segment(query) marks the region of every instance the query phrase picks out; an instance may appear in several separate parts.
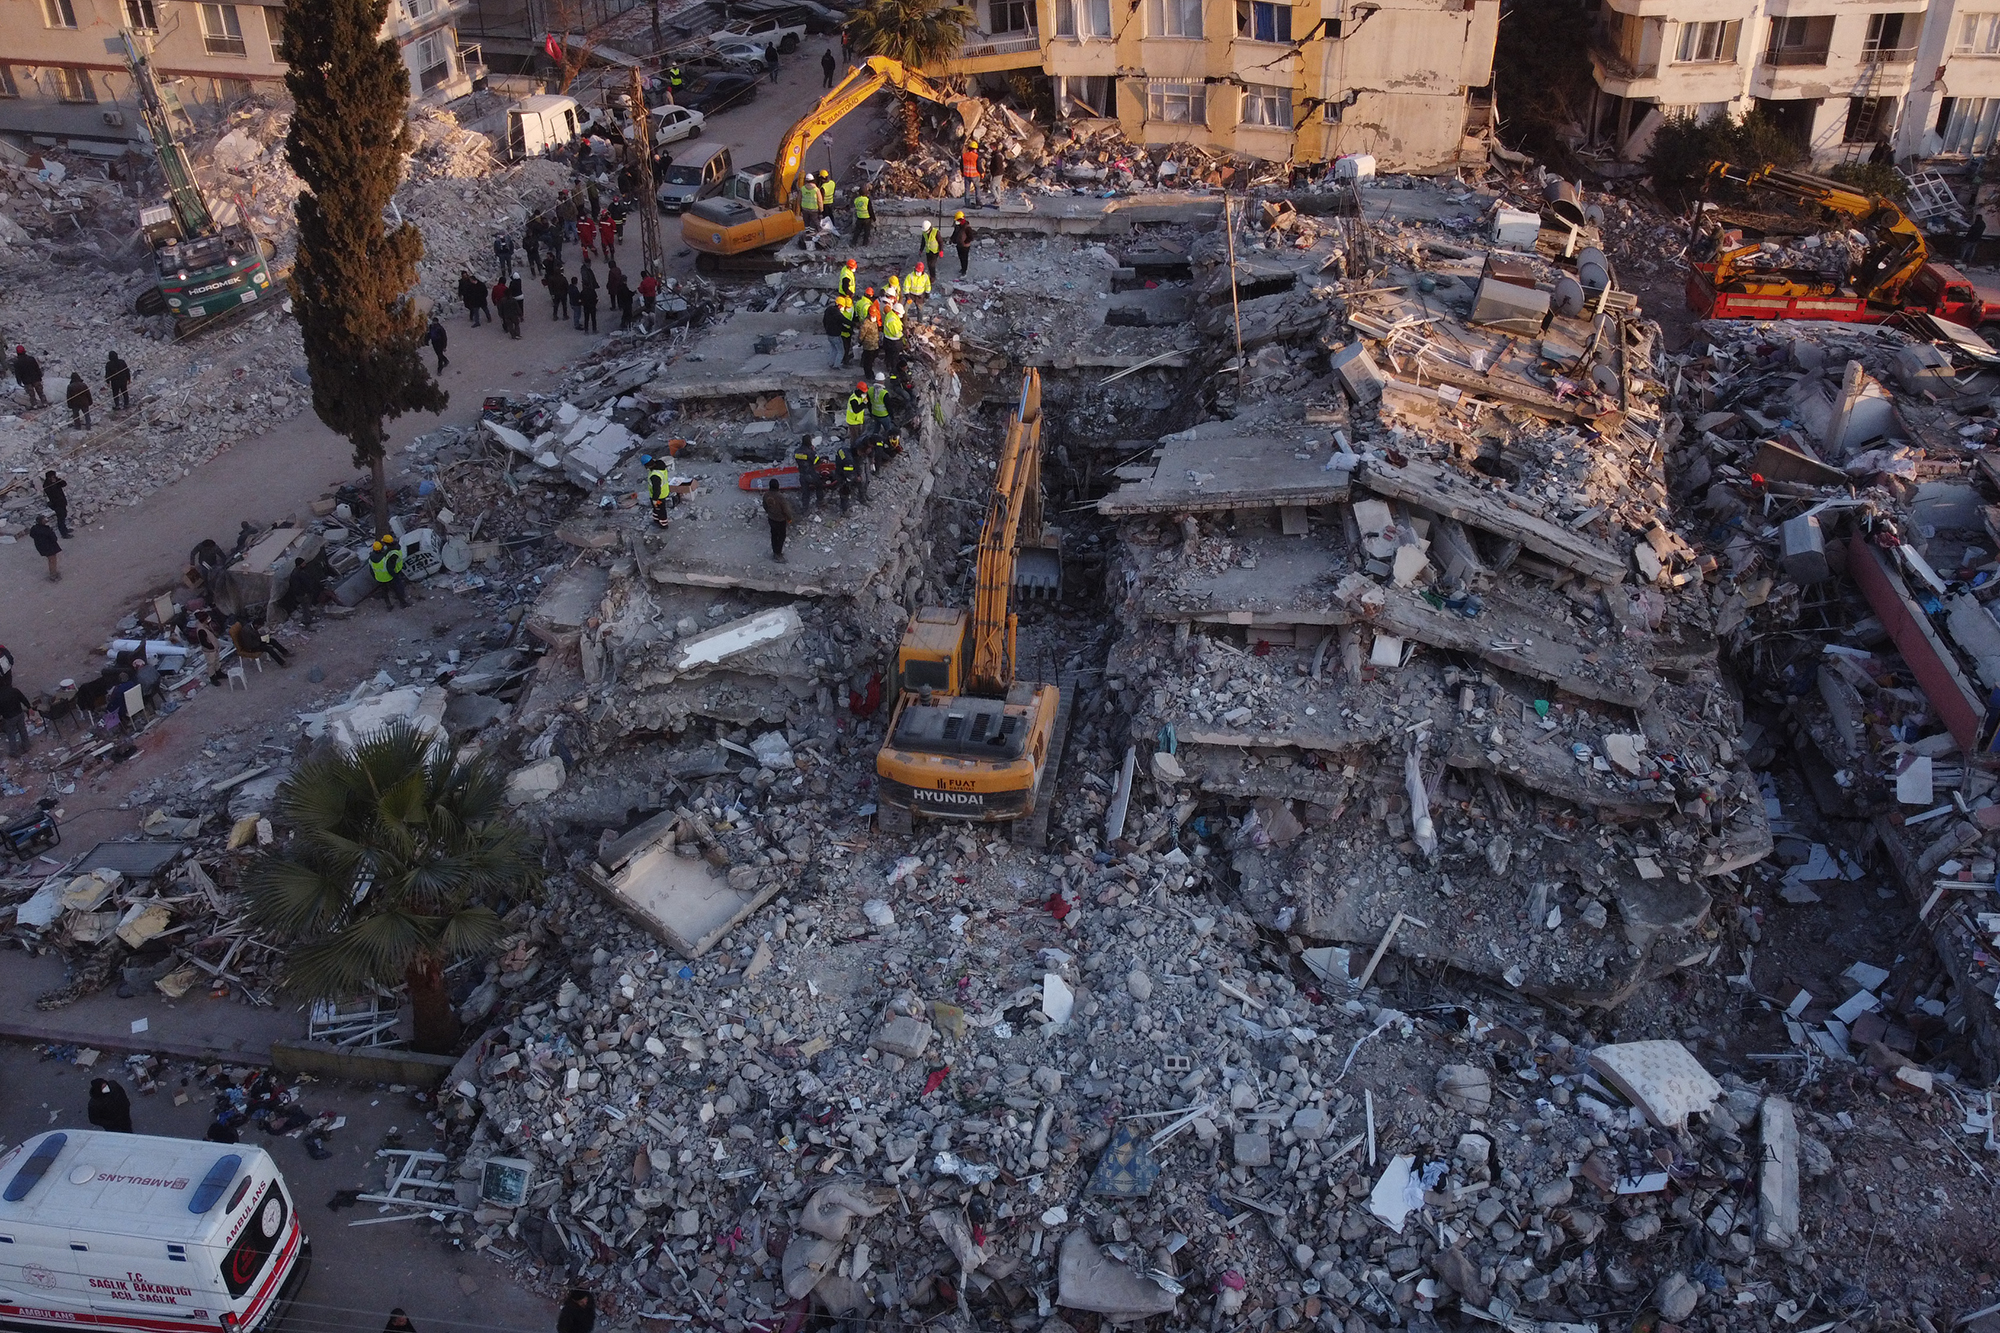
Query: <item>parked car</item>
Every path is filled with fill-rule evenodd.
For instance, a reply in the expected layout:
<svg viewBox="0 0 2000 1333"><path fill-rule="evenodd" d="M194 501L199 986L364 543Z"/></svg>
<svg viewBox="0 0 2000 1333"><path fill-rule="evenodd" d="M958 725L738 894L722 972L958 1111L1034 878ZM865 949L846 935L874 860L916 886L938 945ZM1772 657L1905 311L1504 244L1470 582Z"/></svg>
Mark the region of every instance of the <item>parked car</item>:
<svg viewBox="0 0 2000 1333"><path fill-rule="evenodd" d="M735 21L710 34L711 41L718 42L747 39L763 47L775 44L780 53L788 54L797 49L806 35L806 28L802 18L795 22L785 22L781 16L766 15L759 17Z"/></svg>
<svg viewBox="0 0 2000 1333"><path fill-rule="evenodd" d="M729 19L751 21L761 19L776 19L784 25L802 25L808 34L823 35L838 33L846 20L846 13L811 0L736 0L728 6Z"/></svg>
<svg viewBox="0 0 2000 1333"><path fill-rule="evenodd" d="M668 105L653 112L651 117L656 128L654 138L657 145L698 137L702 132L705 124L705 113L685 106Z"/></svg>
<svg viewBox="0 0 2000 1333"><path fill-rule="evenodd" d="M717 42L710 48L716 57L733 65L745 67L742 72L749 72L749 67L761 67L766 63L768 46L749 39L731 39Z"/></svg>
<svg viewBox="0 0 2000 1333"><path fill-rule="evenodd" d="M738 102L755 98L759 82L755 76L736 72L716 72L703 75L688 85L680 104L702 112L704 116L713 114Z"/></svg>

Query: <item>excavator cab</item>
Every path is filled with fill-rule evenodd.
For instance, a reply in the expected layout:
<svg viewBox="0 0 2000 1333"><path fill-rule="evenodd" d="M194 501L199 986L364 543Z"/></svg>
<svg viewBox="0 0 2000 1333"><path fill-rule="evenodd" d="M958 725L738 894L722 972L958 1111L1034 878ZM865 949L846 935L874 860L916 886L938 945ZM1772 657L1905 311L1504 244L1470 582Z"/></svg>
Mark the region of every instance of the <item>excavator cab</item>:
<svg viewBox="0 0 2000 1333"><path fill-rule="evenodd" d="M948 696L962 693L966 683L970 641L968 612L962 608L923 607L907 626L899 648L897 663L897 688L914 695L928 689Z"/></svg>

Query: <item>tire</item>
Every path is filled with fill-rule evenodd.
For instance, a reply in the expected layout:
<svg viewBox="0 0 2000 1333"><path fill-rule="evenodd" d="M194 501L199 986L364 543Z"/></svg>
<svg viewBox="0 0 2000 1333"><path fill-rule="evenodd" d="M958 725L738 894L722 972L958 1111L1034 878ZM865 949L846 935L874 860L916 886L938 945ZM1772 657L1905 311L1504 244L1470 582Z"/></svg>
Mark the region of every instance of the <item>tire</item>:
<svg viewBox="0 0 2000 1333"><path fill-rule="evenodd" d="M1990 322L1978 326L1976 332L1990 346L2000 350L2000 322Z"/></svg>
<svg viewBox="0 0 2000 1333"><path fill-rule="evenodd" d="M703 131L703 126L698 124L691 127L683 137L687 139L699 138Z"/></svg>
<svg viewBox="0 0 2000 1333"><path fill-rule="evenodd" d="M720 260L718 256L704 252L698 252L695 261L695 267L698 272L712 273L720 271Z"/></svg>
<svg viewBox="0 0 2000 1333"><path fill-rule="evenodd" d="M133 307L136 314L143 316L155 316L167 313L168 308L163 293L155 286L141 292L134 300Z"/></svg>
<svg viewBox="0 0 2000 1333"><path fill-rule="evenodd" d="M800 44L800 38L794 34L788 34L780 42L778 48L781 54L790 54L797 50Z"/></svg>

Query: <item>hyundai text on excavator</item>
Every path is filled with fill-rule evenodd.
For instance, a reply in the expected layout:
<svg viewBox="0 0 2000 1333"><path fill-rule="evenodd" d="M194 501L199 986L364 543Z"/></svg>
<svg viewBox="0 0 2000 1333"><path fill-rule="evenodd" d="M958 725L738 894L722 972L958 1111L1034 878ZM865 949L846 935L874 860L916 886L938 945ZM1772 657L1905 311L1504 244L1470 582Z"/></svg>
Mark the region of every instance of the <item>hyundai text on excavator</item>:
<svg viewBox="0 0 2000 1333"><path fill-rule="evenodd" d="M713 270L726 258L743 257L734 267L756 267L756 252L776 249L805 229L798 196L807 151L822 134L887 86L940 104L955 105L964 99L887 57L869 57L787 131L779 147L777 161L748 167L736 173L719 194L691 206L682 217L682 240L697 253L697 267Z"/></svg>
<svg viewBox="0 0 2000 1333"><path fill-rule="evenodd" d="M2000 341L2000 293L1979 287L1957 269L1932 261L1924 233L1893 201L1828 178L1767 165L1753 169L1719 161L1710 164L1708 178L1760 189L1840 214L1868 239L1863 257L1853 272L1793 267L1757 268L1764 245L1721 222L1695 238L1689 252L1694 262L1685 288L1690 311L1704 318L1813 319L1879 324L1910 310L1977 330L1991 342Z"/></svg>
<svg viewBox="0 0 2000 1333"><path fill-rule="evenodd" d="M1052 599L1060 596L1059 534L1044 528L1040 489L1041 413L1039 374L1030 369L1002 444L992 494L979 544L974 608L924 608L910 622L899 647L896 671L897 698L877 764L879 817L885 830L910 831L913 814L978 823L1016 821L1015 839L1038 849L1045 842L1048 811L1075 688L1073 678L1058 685L1017 681L1015 591Z"/></svg>
<svg viewBox="0 0 2000 1333"><path fill-rule="evenodd" d="M168 202L140 209L140 226L154 249L158 285L141 293L133 306L140 315L173 314L179 332L186 333L274 295L266 245L241 221L219 222L195 180L186 155L173 131L169 115L181 111L177 98L155 79L150 50L129 30L122 34L141 117L153 142L167 186Z"/></svg>

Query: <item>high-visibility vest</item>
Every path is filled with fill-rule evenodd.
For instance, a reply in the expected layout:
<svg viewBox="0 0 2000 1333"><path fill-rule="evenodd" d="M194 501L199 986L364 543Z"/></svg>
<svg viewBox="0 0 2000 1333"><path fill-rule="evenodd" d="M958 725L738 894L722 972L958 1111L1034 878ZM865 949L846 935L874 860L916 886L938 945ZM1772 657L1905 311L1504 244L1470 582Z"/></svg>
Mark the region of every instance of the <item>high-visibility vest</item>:
<svg viewBox="0 0 2000 1333"><path fill-rule="evenodd" d="M928 295L931 290L931 282L928 272L913 272L904 279L904 290L907 295L916 296Z"/></svg>
<svg viewBox="0 0 2000 1333"><path fill-rule="evenodd" d="M802 486L809 484L808 478L816 477L816 452L810 445L801 445L794 451L794 461Z"/></svg>
<svg viewBox="0 0 2000 1333"><path fill-rule="evenodd" d="M392 546L370 558L369 566L375 580L379 583L389 583L403 567L403 554L400 546Z"/></svg>
<svg viewBox="0 0 2000 1333"><path fill-rule="evenodd" d="M676 93L681 89L683 81L682 70L676 65L671 67L669 72L670 86Z"/></svg>
<svg viewBox="0 0 2000 1333"><path fill-rule="evenodd" d="M868 193L864 190L855 196L853 206L855 219L865 221L871 219L871 202Z"/></svg>
<svg viewBox="0 0 2000 1333"><path fill-rule="evenodd" d="M855 294L856 288L856 270L843 265L839 272L838 285L838 292L840 296L851 301Z"/></svg>
<svg viewBox="0 0 2000 1333"><path fill-rule="evenodd" d="M935 228L925 228L921 250L926 256L935 257L941 255L941 241L938 233Z"/></svg>
<svg viewBox="0 0 2000 1333"><path fill-rule="evenodd" d="M966 178L979 178L979 154L977 150L969 148L962 152L961 158L962 164L962 173Z"/></svg>
<svg viewBox="0 0 2000 1333"><path fill-rule="evenodd" d="M882 330L883 338L889 340L901 340L903 336L903 320L899 309L893 305L884 307Z"/></svg>
<svg viewBox="0 0 2000 1333"><path fill-rule="evenodd" d="M870 394L870 410L872 415L879 418L886 418L890 415L887 400L887 391L885 386L879 384L872 387Z"/></svg>
<svg viewBox="0 0 2000 1333"><path fill-rule="evenodd" d="M671 467L664 465L657 465L648 471L649 497L655 501L662 500L668 497L672 484Z"/></svg>
<svg viewBox="0 0 2000 1333"><path fill-rule="evenodd" d="M836 189L834 180L827 178L822 178L819 185L823 208L831 210L835 202Z"/></svg>
<svg viewBox="0 0 2000 1333"><path fill-rule="evenodd" d="M843 477L850 476L855 472L855 462L853 454L848 449L842 449L837 456L836 465Z"/></svg>
<svg viewBox="0 0 2000 1333"><path fill-rule="evenodd" d="M802 198L804 211L818 211L820 207L819 187L809 179L802 187Z"/></svg>
<svg viewBox="0 0 2000 1333"><path fill-rule="evenodd" d="M846 402L845 423L850 426L860 426L865 420L870 398L865 394L858 391L850 394Z"/></svg>

